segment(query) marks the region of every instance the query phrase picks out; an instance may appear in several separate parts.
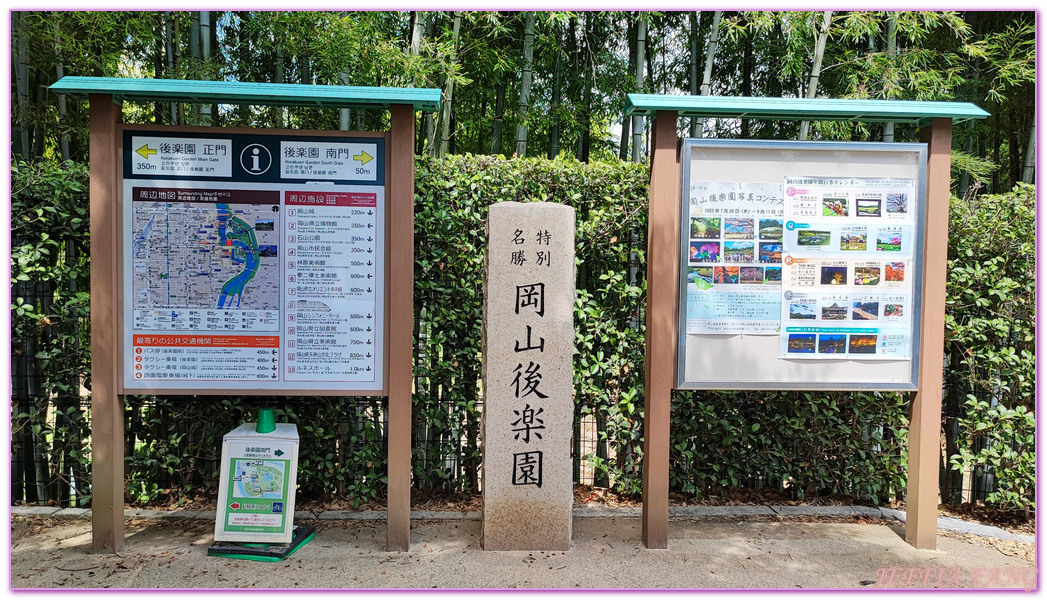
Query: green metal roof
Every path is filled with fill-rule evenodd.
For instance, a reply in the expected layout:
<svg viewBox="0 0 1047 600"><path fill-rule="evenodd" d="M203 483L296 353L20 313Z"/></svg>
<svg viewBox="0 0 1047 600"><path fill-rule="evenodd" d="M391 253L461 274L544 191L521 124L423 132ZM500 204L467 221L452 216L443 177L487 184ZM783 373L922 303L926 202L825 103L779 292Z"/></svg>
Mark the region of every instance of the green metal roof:
<svg viewBox="0 0 1047 600"><path fill-rule="evenodd" d="M53 91L75 95L110 94L117 100L137 101L302 106L337 108L359 108L386 109L395 104L409 104L422 111L439 111L441 106L441 93L440 89L367 87L260 83L190 80L148 79L66 76L50 86Z"/></svg>
<svg viewBox="0 0 1047 600"><path fill-rule="evenodd" d="M953 102L849 99L741 97L644 94L627 94L626 114L651 116L658 111L675 111L686 117L707 117L797 120L827 120L877 122L920 123L933 118L951 118L955 122L986 118L990 114L971 103Z"/></svg>

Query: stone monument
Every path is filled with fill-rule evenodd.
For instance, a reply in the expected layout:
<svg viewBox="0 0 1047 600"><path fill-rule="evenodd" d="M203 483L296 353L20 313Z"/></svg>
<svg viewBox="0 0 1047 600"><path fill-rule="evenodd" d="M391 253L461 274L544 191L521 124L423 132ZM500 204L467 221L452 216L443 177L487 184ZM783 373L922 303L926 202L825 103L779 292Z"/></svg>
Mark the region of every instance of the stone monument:
<svg viewBox="0 0 1047 600"><path fill-rule="evenodd" d="M503 202L490 206L488 219L483 334L483 388L482 547L486 550L562 551L571 548L573 484L570 450L573 425L573 377L572 358L574 342L573 307L575 299L575 209L560 204Z"/></svg>

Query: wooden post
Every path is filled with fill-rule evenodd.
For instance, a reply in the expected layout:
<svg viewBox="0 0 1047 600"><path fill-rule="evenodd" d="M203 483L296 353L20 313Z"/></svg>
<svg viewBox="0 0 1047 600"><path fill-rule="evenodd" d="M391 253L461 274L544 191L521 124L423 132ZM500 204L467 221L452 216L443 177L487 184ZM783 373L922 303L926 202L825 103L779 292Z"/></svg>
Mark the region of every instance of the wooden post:
<svg viewBox="0 0 1047 600"><path fill-rule="evenodd" d="M410 534L410 501L411 481L413 342L414 194L414 146L415 118L413 105L393 105L390 110L391 116L387 174L389 195L388 232L386 243L389 276L388 293L387 331L389 415L388 448L387 551L408 551Z"/></svg>
<svg viewBox="0 0 1047 600"><path fill-rule="evenodd" d="M658 111L652 128L650 185L649 190L648 261L646 323L645 391L642 538L644 545L651 549L666 549L668 540L668 498L670 407L671 393L675 383L679 254L679 196L681 184L679 174L679 143L676 132L677 111Z"/></svg>
<svg viewBox="0 0 1047 600"><path fill-rule="evenodd" d="M922 322L920 336L918 387L912 406L909 433L909 454L907 480L907 504L906 541L918 549L935 549L941 445L941 419L948 236L949 200L950 196L951 118L934 118L930 126L921 129L921 140L928 143L928 157L922 299Z"/></svg>
<svg viewBox="0 0 1047 600"><path fill-rule="evenodd" d="M114 553L122 547L124 536L124 416L122 397L118 393L118 318L119 260L117 244L120 234L119 224L117 166L120 158L117 126L121 119L121 108L108 94L91 94L89 98L90 108L90 176L91 340L92 530L92 551Z"/></svg>

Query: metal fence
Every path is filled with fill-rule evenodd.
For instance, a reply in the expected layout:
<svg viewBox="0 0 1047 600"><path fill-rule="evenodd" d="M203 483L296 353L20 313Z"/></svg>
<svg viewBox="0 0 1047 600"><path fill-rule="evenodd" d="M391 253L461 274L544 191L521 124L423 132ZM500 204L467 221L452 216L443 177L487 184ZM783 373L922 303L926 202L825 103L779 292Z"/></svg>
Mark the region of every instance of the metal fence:
<svg viewBox="0 0 1047 600"><path fill-rule="evenodd" d="M313 489L312 494L343 493L360 483L353 478L354 469L344 468L354 457L377 461L372 472L383 474L387 418L385 398L253 398L128 396L125 425L129 500L155 498L214 485L220 470L221 436L243 422L252 420L255 408L274 405L299 424L305 467L320 472L327 461L337 467L331 474L337 481L329 490ZM42 327L40 337L12 347L11 486L13 503L83 506L90 492L90 407L85 389L78 385L81 394L62 397L44 394L44 374L36 347L48 332ZM416 488L478 492L481 455L479 424L482 406L478 373L462 373L451 382L427 376L438 345L429 343L424 308L416 332L416 394L425 399L425 415L415 414L412 464ZM959 420L965 417L962 400L968 392L960 378L946 377L943 408L943 453L941 475L943 502L953 504L983 500L996 486L992 472L957 472L948 468L948 456L955 451ZM598 414L577 414L572 449L574 482L608 487L607 475L592 466L590 455L603 462L614 458L615 444ZM27 302L43 303L51 290L30 282L16 282L11 292ZM760 473L753 473L741 486L756 489L781 485ZM462 387L476 410L461 411ZM181 458L191 453L188 463Z"/></svg>
<svg viewBox="0 0 1047 600"><path fill-rule="evenodd" d="M354 457L377 461L372 470L376 473L384 472L387 416L385 398L252 398L128 396L125 425L129 500L155 498L214 485L220 470L221 435L252 419L255 408L276 405L299 425L306 468L319 472L316 462L335 464L331 489L311 489L312 494L342 493L360 483L353 478L354 469L344 468ZM12 347L11 456L11 490L13 503L83 506L90 491L90 405L84 388L77 383L78 395L59 396L44 394L44 373L36 348L49 332L41 327L40 337ZM452 381L427 376L439 345L429 343L424 308L416 332L416 394L425 400L425 414L415 416L412 464L417 488L478 492L481 455L479 420L482 413L479 373L462 372ZM960 420L965 417L962 399L969 393L960 377L947 377L944 391L941 490L943 502L954 505L984 499L997 485L992 472L957 472L948 468L948 457L955 452ZM576 414L572 450L574 482L608 487L607 475L592 466L590 455L603 462L614 458L615 444L599 414ZM43 304L52 291L32 282L16 282L11 292L28 302ZM756 489L781 485L755 472L741 486ZM475 410L461 411L463 389ZM188 464L181 458L191 453Z"/></svg>
<svg viewBox="0 0 1047 600"><path fill-rule="evenodd" d="M172 397L128 396L125 410L127 501L169 498L176 491L187 493L216 484L220 471L221 435L235 428L237 419L229 419L224 427L216 421L206 422L185 418L175 406L215 402L214 397ZM75 409L83 420L60 436L52 432L63 430L60 416L47 400L16 393L12 398L11 481L12 503L69 507L90 505L90 399L77 399ZM276 404L292 408L298 418L311 418L315 413L310 405L317 401L334 402L357 415L357 420L324 423L324 430L337 433L320 436L299 426L302 447L315 450L310 457L302 453L302 463L331 454L336 465L355 454L355 434L361 430L360 421L370 421L375 436L369 440L383 458L386 450L387 412L384 398L346 398L280 398ZM463 436L452 439L443 431L415 422L412 465L421 487L440 487L441 482L451 482L450 489L479 490L479 461L468 458L479 451L479 439ZM589 463L587 454L607 456L608 440L599 441L594 417L576 418L573 458L575 482L607 486L606 477L601 481ZM244 422L252 419L253 408L274 405L272 399L245 400L239 413ZM344 494L355 482L351 477L341 479L330 492ZM192 461L171 463L165 458L182 456L192 452ZM69 448L83 448L74 456L70 456ZM377 471L384 472L384 465L379 463Z"/></svg>
<svg viewBox="0 0 1047 600"><path fill-rule="evenodd" d="M89 480L89 454L84 453L89 436L89 415L82 396L81 380L75 377L61 388L69 391L64 394L45 393L45 377L41 349L54 334L54 326L41 323L37 329L37 337L30 336L19 343L12 343L11 362L11 489L13 502L68 505L76 502L78 491L86 486ZM53 292L48 284L35 282L14 282L11 294L47 311ZM78 322L75 327L86 328L86 322Z"/></svg>
<svg viewBox="0 0 1047 600"><path fill-rule="evenodd" d="M273 406L298 421L301 438L303 467L316 472L329 454L336 469L331 476L354 474L355 469L338 467L360 453L361 446L371 445L378 462L373 471L383 474L388 413L384 398L249 398L128 396L125 416L128 500L168 497L175 491L187 492L215 485L220 469L221 436L243 422L252 420L255 408ZM61 402L32 395L33 359L24 355L13 356L11 471L12 502L16 503L69 506L89 505L90 485L89 400L81 398ZM412 462L416 488L479 492L480 443L475 431L433 426L415 419ZM595 415L576 415L572 453L574 482L602 487L611 483L590 463L589 456L614 459L614 440L608 440ZM955 472L942 467L942 501L953 505L985 499L996 483L991 473ZM740 487L752 489L777 488L782 484L761 473L753 473ZM347 475L326 491L341 495L359 482ZM199 405L224 403L232 405L223 416L221 408L202 412ZM168 464L165 457L181 457L192 448L191 461ZM300 494L300 499L323 496L325 490L315 489ZM453 402L436 405L453 418ZM59 407L71 408L80 419L71 419ZM344 417L323 421L326 412ZM205 423L198 416L205 412L213 417ZM371 431L370 439L361 439L361 431Z"/></svg>
<svg viewBox="0 0 1047 600"><path fill-rule="evenodd" d="M253 421L256 408L276 407L279 419L299 424L302 468L315 475L332 465L330 487L315 486L300 497L343 494L360 484L354 460L374 462L368 473L379 475L385 472L387 409L386 398L312 397L129 396L125 397L125 464L127 501L162 501L198 489L214 488L219 475L222 436L243 422ZM37 351L49 332L45 327L12 348L11 417L11 490L13 503L67 506L89 506L91 461L90 416L89 381L75 381L76 395L60 396L44 391L47 374ZM435 346L429 343L424 308L416 334L416 393L423 398L426 410L414 417L412 464L417 488L472 492L478 490L481 455L478 424L482 410L477 372L448 381L426 376ZM595 423L579 419L574 447L575 480L593 484L593 473L584 455L591 453L606 455L607 441L598 444ZM13 296L35 306L45 307L52 292L46 285L17 281L12 288ZM464 411L448 393L453 386L472 388L473 411ZM90 325L85 319L78 325L85 335Z"/></svg>

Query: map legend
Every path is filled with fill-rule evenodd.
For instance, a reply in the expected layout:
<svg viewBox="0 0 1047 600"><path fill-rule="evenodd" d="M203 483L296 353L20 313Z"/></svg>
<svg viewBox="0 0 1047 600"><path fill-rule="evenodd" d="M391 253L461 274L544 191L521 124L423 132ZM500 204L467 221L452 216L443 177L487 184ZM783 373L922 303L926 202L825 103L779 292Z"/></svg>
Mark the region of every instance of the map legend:
<svg viewBox="0 0 1047 600"><path fill-rule="evenodd" d="M172 330L181 331L196 330L236 332L257 332L261 331L274 332L279 329L279 312L275 310L255 311L257 310L245 311L214 309L139 309L134 311L134 330Z"/></svg>

